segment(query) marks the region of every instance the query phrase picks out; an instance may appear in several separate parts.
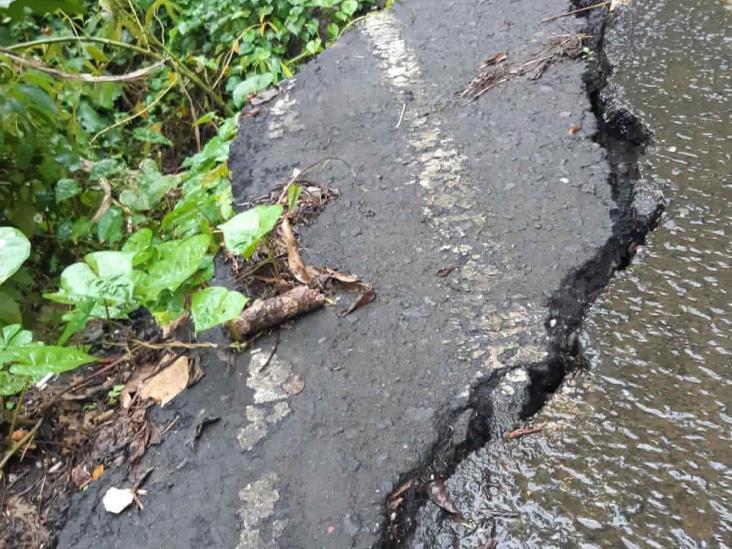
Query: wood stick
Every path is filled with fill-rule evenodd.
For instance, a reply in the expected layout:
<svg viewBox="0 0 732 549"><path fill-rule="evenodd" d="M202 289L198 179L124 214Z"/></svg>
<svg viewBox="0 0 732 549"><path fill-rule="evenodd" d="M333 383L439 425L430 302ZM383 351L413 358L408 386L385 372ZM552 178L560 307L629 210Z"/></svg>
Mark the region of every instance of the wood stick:
<svg viewBox="0 0 732 549"><path fill-rule="evenodd" d="M567 17L580 13L593 9L609 5L611 1L605 1L593 5L578 9L559 15L546 18L541 20L540 23L541 24Z"/></svg>
<svg viewBox="0 0 732 549"><path fill-rule="evenodd" d="M281 324L297 316L323 306L325 302L325 296L320 292L305 286L298 286L276 297L255 301L253 305L245 309L238 318L230 322L229 327L233 337L238 340L255 333Z"/></svg>

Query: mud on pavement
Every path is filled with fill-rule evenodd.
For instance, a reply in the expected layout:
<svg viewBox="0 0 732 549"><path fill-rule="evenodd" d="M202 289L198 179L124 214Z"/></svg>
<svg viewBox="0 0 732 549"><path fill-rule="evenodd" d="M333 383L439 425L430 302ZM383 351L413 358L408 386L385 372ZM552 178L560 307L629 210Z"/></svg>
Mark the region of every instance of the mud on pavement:
<svg viewBox="0 0 732 549"><path fill-rule="evenodd" d="M342 193L300 236L306 261L357 273L375 286L377 301L345 318L329 307L257 341L254 351L238 355L212 351L203 361L206 378L172 404L165 416L180 416L173 437L145 457L142 468L155 467L146 484L145 510L116 517L106 516L100 503L105 489L123 481L126 471L116 471L72 504L59 547L90 547L365 547L403 543L416 509L425 499L420 489L431 474L446 474L466 451L513 427L516 420L540 406L546 393L557 386L577 351L573 334L586 304L628 257L630 240L642 238L647 223L635 216L628 184L612 186L627 150L614 158L599 139L597 94L588 94L584 81L586 62L565 60L548 67L537 79L515 78L468 103L456 98L480 71L481 62L502 51L512 60L532 58L552 36L583 31L584 20L571 17L540 25L539 20L567 11L564 0L404 2L361 21L284 86L277 98L243 120L229 159L236 195L242 203L291 178L292 171L329 157L307 176ZM387 497L405 480L417 479L397 511L386 510ZM194 448L188 441L205 418L221 418L206 429Z"/></svg>

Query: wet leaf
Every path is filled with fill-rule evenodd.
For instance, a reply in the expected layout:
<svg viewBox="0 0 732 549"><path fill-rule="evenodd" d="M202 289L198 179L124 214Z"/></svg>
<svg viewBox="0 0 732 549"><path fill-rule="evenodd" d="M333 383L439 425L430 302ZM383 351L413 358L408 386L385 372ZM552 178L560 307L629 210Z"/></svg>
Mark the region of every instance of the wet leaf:
<svg viewBox="0 0 732 549"><path fill-rule="evenodd" d="M244 295L239 292L229 290L224 287L210 287L193 293L191 300L191 311L197 333L237 318L243 309L248 300Z"/></svg>
<svg viewBox="0 0 732 549"><path fill-rule="evenodd" d="M95 361L94 357L78 349L71 347L48 346L40 343L33 343L20 347L10 347L0 352L0 363L11 363L10 372L16 375L20 375L38 379L49 373L60 373L77 368L82 365L91 363Z"/></svg>
<svg viewBox="0 0 732 549"><path fill-rule="evenodd" d="M21 231L14 227L0 227L0 284L2 284L15 273L30 255L31 245L29 241Z"/></svg>
<svg viewBox="0 0 732 549"><path fill-rule="evenodd" d="M28 385L31 380L26 377L13 375L6 371L0 370L0 396L11 396L19 393Z"/></svg>
<svg viewBox="0 0 732 549"><path fill-rule="evenodd" d="M94 469L91 474L91 480L94 481L98 480L103 474L105 470L104 465L102 464L98 464Z"/></svg>
<svg viewBox="0 0 732 549"><path fill-rule="evenodd" d="M462 520L462 516L460 512L454 504L447 491L444 481L441 479L436 479L429 483L428 487L430 500L439 507L451 515L455 520Z"/></svg>
<svg viewBox="0 0 732 549"><path fill-rule="evenodd" d="M139 278L139 291L146 301L155 301L164 289L174 293L183 283L197 272L210 244L210 237L204 233L184 240L173 240L155 246L157 256L146 274L142 274Z"/></svg>
<svg viewBox="0 0 732 549"><path fill-rule="evenodd" d="M142 385L139 391L140 397L144 400L150 398L156 401L162 406L168 403L188 386L189 378L189 359L185 356L181 356L169 366L153 376L147 379Z"/></svg>
<svg viewBox="0 0 732 549"><path fill-rule="evenodd" d="M235 216L218 227L223 231L225 247L231 252L241 254L246 260L255 252L261 240L273 229L283 212L283 206L278 205L260 205L245 211Z"/></svg>
<svg viewBox="0 0 732 549"><path fill-rule="evenodd" d="M288 262L288 267L298 281L304 284L308 284L312 278L299 253L297 243L292 228L288 219L284 218L281 225L281 232L282 238L287 250Z"/></svg>
<svg viewBox="0 0 732 549"><path fill-rule="evenodd" d="M342 313L342 316L345 316L374 301L376 296L375 292L373 288L369 287L369 288L365 290L351 306L347 310Z"/></svg>
<svg viewBox="0 0 732 549"><path fill-rule="evenodd" d="M288 211L292 212L297 204L300 195L302 191L302 186L296 183L293 183L288 186L287 191L287 195Z"/></svg>

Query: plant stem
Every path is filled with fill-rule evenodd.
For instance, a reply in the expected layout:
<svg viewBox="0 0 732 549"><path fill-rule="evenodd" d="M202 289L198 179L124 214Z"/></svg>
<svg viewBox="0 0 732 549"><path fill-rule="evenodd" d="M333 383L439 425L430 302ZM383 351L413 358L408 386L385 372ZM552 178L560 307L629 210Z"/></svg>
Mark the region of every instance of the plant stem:
<svg viewBox="0 0 732 549"><path fill-rule="evenodd" d="M78 42L85 42L98 43L130 50L141 54L150 56L171 63L175 69L184 75L206 94L227 116L233 116L234 113L224 100L208 86L191 70L180 60L175 56L171 54L169 58L155 51L132 44L99 37L87 36L63 36L61 37L51 37L12 45L4 49L9 51L25 49L59 43Z"/></svg>
<svg viewBox="0 0 732 549"><path fill-rule="evenodd" d="M32 429L19 441L16 443L12 444L10 448L5 454L0 462L0 475L3 469L6 464L15 453L22 447L30 443L30 442L38 430L43 420L41 417L36 423Z"/></svg>

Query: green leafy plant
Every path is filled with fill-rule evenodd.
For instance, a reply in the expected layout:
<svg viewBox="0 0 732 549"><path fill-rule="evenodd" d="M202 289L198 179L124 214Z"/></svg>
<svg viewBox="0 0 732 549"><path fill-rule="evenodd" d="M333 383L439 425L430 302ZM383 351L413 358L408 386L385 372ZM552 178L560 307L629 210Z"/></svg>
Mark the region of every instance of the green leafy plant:
<svg viewBox="0 0 732 549"><path fill-rule="evenodd" d="M226 159L238 125L234 109L242 106L255 94L291 76L295 67L333 41L356 15L376 5L376 0L142 0L135 2L76 0L0 0L0 159L0 329L0 395L16 394L44 374L64 372L94 359L83 351L63 346L93 318L120 322L139 307L148 308L162 325L190 311L198 333L236 317L248 301L244 294L206 285L213 275L213 258L223 243L228 250L248 258L263 244L283 213L283 206L259 206L235 215ZM33 331L58 340L55 346L33 341L32 332L21 328L24 315ZM301 189L296 183L287 188L288 210L295 208Z"/></svg>
<svg viewBox="0 0 732 549"><path fill-rule="evenodd" d="M0 396L6 396L16 394L20 392L31 383L39 380L48 374L55 373L61 373L95 361L94 357L76 348L56 346L47 346L40 342L34 342L31 332L17 325L3 326L0 337Z"/></svg>
<svg viewBox="0 0 732 549"><path fill-rule="evenodd" d="M236 291L231 291L223 287L210 287L192 293L191 304L191 310L196 332L200 332L237 318L246 304L248 300L244 295Z"/></svg>
<svg viewBox="0 0 732 549"><path fill-rule="evenodd" d="M261 205L245 211L235 216L219 227L223 233L225 246L230 252L242 255L246 259L252 256L265 236L273 229L283 212L283 206L279 205Z"/></svg>
<svg viewBox="0 0 732 549"><path fill-rule="evenodd" d="M0 286L13 275L28 258L30 254L31 246L29 241L21 231L13 227L0 227Z"/></svg>

